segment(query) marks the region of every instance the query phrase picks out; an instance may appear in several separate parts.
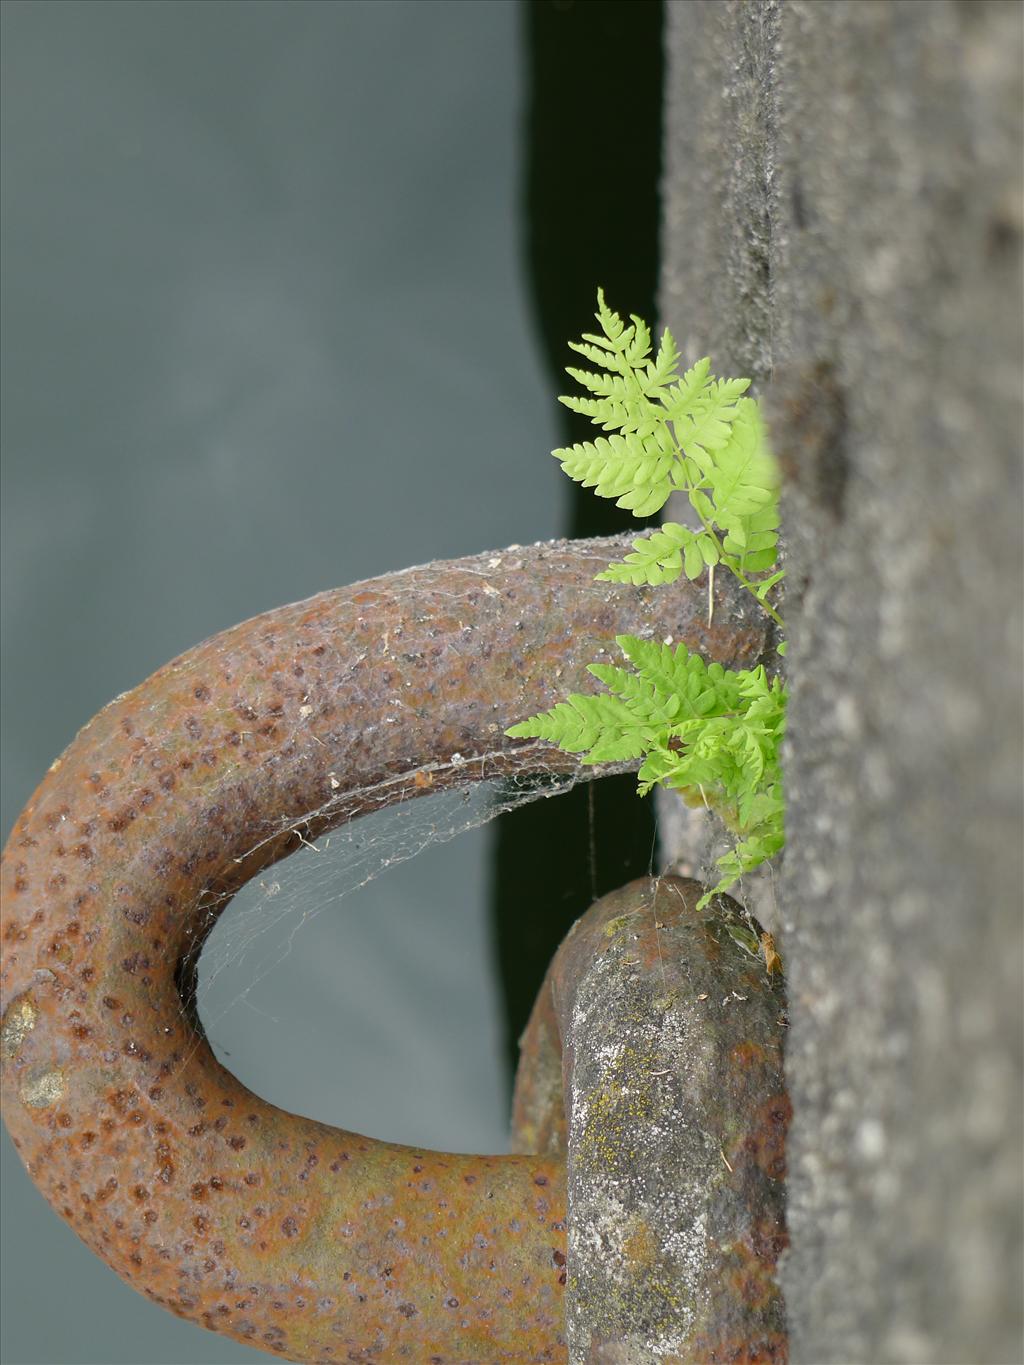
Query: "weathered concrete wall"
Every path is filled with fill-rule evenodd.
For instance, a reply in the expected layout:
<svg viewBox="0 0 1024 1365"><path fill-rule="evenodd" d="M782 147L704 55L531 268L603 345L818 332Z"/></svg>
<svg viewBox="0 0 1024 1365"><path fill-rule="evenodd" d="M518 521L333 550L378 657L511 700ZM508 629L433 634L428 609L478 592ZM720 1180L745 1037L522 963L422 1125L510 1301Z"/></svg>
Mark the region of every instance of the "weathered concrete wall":
<svg viewBox="0 0 1024 1365"><path fill-rule="evenodd" d="M790 1147L790 1250L783 1275L796 1363L1004 1364L1021 1359L1021 547L1021 7L1014 3L820 3L789 0L676 4L670 6L663 313L690 359L710 353L717 372L754 374L768 400L774 441L786 474L792 698L787 760L790 841L778 894L792 1014L787 1066L794 1113Z"/></svg>

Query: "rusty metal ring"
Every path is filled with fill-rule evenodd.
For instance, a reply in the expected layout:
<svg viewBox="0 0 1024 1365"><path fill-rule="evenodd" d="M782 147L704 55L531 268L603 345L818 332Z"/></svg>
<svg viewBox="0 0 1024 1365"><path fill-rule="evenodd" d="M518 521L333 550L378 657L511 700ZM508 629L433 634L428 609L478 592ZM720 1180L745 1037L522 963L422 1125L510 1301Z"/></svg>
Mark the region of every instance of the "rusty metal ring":
<svg viewBox="0 0 1024 1365"><path fill-rule="evenodd" d="M293 1360L556 1361L565 1359L560 1280L565 1253L564 1162L557 1156L482 1157L423 1151L376 1141L286 1113L255 1097L218 1063L181 1004L180 972L209 928L211 915L244 881L319 831L420 792L424 770L435 789L551 765L551 753L503 739L506 726L586 683L585 667L618 631L683 640L725 663L749 667L766 650L765 628L727 581L718 586L714 626L705 625L703 595L594 584L593 574L625 548L622 539L541 545L404 571L269 612L200 644L106 707L54 763L11 833L3 861L3 1093L7 1126L33 1181L81 1238L129 1283L172 1312Z"/></svg>

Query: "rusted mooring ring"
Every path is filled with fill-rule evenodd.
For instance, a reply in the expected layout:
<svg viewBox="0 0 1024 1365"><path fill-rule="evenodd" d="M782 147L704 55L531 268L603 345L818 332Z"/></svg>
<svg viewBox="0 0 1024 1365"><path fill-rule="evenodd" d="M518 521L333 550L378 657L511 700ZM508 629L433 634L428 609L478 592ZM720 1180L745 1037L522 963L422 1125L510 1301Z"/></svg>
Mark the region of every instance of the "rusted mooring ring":
<svg viewBox="0 0 1024 1365"><path fill-rule="evenodd" d="M766 651L765 627L726 580L717 585L714 626L705 625L703 592L645 591L593 582L594 573L626 547L623 540L552 543L408 570L269 612L202 643L102 710L53 765L14 827L3 858L3 1095L7 1127L34 1182L84 1241L129 1283L175 1313L295 1361L532 1362L564 1360L561 1281L565 1263L564 1161L558 1155L484 1157L428 1152L376 1141L286 1113L254 1096L218 1063L181 1004L180 967L193 958L217 908L250 877L319 832L370 810L439 788L553 765L551 752L503 739L505 726L590 683L585 668L620 631L684 641L726 664L749 667Z"/></svg>

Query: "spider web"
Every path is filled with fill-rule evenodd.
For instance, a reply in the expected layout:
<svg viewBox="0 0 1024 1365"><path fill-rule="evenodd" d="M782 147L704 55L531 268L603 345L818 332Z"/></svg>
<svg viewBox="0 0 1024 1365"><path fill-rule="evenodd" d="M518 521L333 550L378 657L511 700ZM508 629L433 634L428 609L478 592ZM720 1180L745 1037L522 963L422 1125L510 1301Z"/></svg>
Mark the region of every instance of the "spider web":
<svg viewBox="0 0 1024 1365"><path fill-rule="evenodd" d="M216 1056L253 1090L285 1108L388 1140L459 1150L504 1150L507 1139L506 1082L500 1059L502 1043L486 913L486 851L477 847L439 858L439 847L530 801L560 796L583 780L579 772L541 771L427 793L356 819L309 840L295 824L302 846L243 886L227 904L210 904L210 916L219 916L202 950L187 1006L199 1017ZM366 794L347 792L346 801Z"/></svg>

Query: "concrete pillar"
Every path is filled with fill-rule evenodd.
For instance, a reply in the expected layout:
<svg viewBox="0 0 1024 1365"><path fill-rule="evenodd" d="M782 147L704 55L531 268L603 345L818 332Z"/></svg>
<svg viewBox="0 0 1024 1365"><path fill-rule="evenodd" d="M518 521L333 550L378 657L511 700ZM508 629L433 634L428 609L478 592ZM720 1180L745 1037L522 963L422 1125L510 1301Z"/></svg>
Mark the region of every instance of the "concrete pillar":
<svg viewBox="0 0 1024 1365"><path fill-rule="evenodd" d="M788 848L777 892L790 1004L787 1072L794 1113L789 1152L790 1248L782 1268L795 1363L1003 1364L1021 1358L1021 440L1021 6L997 1L902 3L795 0L675 4L669 5L663 311L688 360L710 354L716 373L753 375L767 401L774 444L784 469L792 703L787 751Z"/></svg>

